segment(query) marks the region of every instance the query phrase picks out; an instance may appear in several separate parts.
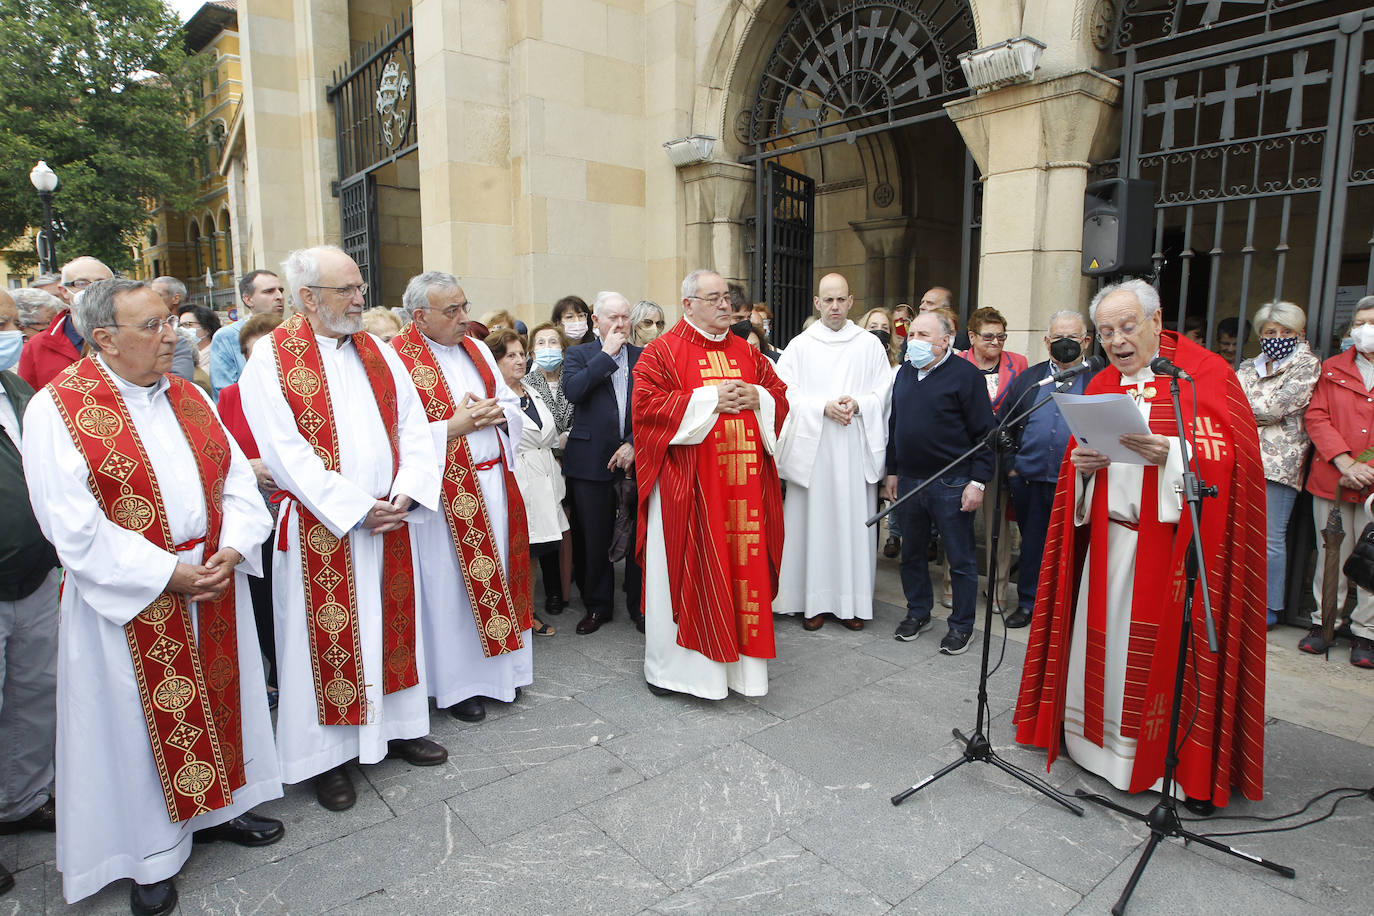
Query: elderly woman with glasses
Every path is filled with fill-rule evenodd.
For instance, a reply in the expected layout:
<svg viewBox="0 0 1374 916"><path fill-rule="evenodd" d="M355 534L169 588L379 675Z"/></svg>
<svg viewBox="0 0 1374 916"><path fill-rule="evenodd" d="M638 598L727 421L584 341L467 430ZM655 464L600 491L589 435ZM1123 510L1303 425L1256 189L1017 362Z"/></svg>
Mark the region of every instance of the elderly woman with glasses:
<svg viewBox="0 0 1374 916"><path fill-rule="evenodd" d="M1301 308L1290 302L1274 301L1259 307L1252 322L1259 331L1261 354L1242 363L1237 374L1255 416L1265 476L1266 496L1267 577L1266 602L1267 627L1277 625L1285 606L1286 535L1290 514L1302 483L1310 441L1303 418L1320 374L1320 363L1305 340L1306 316Z"/></svg>
<svg viewBox="0 0 1374 916"><path fill-rule="evenodd" d="M654 301L645 299L636 303L630 312L630 343L642 347L658 337L665 330L665 316L663 310Z"/></svg>

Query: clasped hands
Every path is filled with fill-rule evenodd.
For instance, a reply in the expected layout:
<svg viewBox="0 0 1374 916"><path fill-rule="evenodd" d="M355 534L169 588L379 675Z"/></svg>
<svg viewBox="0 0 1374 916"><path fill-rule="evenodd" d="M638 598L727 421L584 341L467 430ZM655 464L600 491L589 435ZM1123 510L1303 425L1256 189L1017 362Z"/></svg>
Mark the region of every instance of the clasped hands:
<svg viewBox="0 0 1374 916"><path fill-rule="evenodd" d="M859 408L856 400L850 396L846 395L826 403L824 409L824 417L846 427L850 425Z"/></svg>
<svg viewBox="0 0 1374 916"><path fill-rule="evenodd" d="M504 420L504 412L496 398L476 398L469 392L465 392L461 401L455 406L454 414L448 421L446 432L447 439L451 440L500 423Z"/></svg>
<svg viewBox="0 0 1374 916"><path fill-rule="evenodd" d="M1339 487L1358 491L1374 485L1374 468L1348 454L1344 454L1337 457L1334 462L1341 474L1339 481Z"/></svg>
<svg viewBox="0 0 1374 916"><path fill-rule="evenodd" d="M1166 463L1169 452L1169 438L1160 435L1126 434L1119 437L1120 444L1142 456L1149 463L1162 466ZM1070 459L1079 472L1090 474L1107 467L1111 464L1111 459L1099 451L1079 446L1071 452Z"/></svg>
<svg viewBox="0 0 1374 916"><path fill-rule="evenodd" d="M728 379L716 385L718 398L716 412L724 414L736 414L746 411L758 410L760 406L760 401L757 389L753 385L737 379Z"/></svg>
<svg viewBox="0 0 1374 916"><path fill-rule="evenodd" d="M172 592L186 596L189 601L196 602L214 600L221 596L229 584L235 568L244 558L237 550L224 546L201 564L191 564L178 561L167 587Z"/></svg>

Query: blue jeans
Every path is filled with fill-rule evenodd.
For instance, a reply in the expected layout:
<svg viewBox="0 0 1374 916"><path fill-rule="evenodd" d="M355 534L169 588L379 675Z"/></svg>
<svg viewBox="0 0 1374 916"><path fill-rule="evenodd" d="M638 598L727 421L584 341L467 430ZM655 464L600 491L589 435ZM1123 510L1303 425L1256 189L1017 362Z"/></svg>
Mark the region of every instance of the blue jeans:
<svg viewBox="0 0 1374 916"><path fill-rule="evenodd" d="M1018 476L1009 478L1010 490L1016 518L1021 535L1021 546L1018 579L1018 609L1033 611L1048 526L1056 489L1056 481L1033 481Z"/></svg>
<svg viewBox="0 0 1374 916"><path fill-rule="evenodd" d="M1266 479L1267 596L1266 605L1269 625L1275 623L1285 604L1286 533L1291 513L1298 493L1297 489Z"/></svg>
<svg viewBox="0 0 1374 916"><path fill-rule="evenodd" d="M953 590L953 609L948 621L950 628L966 633L972 630L975 617L978 576L974 539L974 514L961 511L962 494L970 478L963 475L952 475L937 479L897 510L903 532L900 571L908 618L921 619L931 616L935 604L927 556L927 547L933 523L945 545ZM898 497L903 496L921 483L920 479L898 476Z"/></svg>

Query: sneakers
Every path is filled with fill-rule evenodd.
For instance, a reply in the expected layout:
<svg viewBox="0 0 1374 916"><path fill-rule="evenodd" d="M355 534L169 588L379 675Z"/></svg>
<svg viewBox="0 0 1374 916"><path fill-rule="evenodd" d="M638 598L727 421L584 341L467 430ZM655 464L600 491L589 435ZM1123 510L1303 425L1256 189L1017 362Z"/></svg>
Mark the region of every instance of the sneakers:
<svg viewBox="0 0 1374 916"><path fill-rule="evenodd" d="M1331 645L1324 639L1322 624L1311 625L1307 636L1301 639L1298 645L1298 650L1312 654L1325 654Z"/></svg>
<svg viewBox="0 0 1374 916"><path fill-rule="evenodd" d="M931 617L915 618L907 616L899 623L894 634L894 638L900 641L911 641L916 639L920 633L929 629L933 624Z"/></svg>
<svg viewBox="0 0 1374 916"><path fill-rule="evenodd" d="M952 656L963 654L967 649L971 639L971 630L967 631L958 630L951 627L941 641L939 649L941 654Z"/></svg>
<svg viewBox="0 0 1374 916"><path fill-rule="evenodd" d="M1374 669L1374 640L1355 636L1350 656L1350 664L1357 667L1368 669Z"/></svg>

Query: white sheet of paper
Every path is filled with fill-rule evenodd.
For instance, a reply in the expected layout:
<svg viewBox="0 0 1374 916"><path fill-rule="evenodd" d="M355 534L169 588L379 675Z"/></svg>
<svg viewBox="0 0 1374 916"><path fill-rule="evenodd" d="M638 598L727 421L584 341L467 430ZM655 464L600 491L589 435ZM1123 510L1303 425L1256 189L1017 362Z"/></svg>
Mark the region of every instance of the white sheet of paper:
<svg viewBox="0 0 1374 916"><path fill-rule="evenodd" d="M1143 465L1147 463L1143 456L1120 444L1119 437L1126 434L1150 435L1150 431L1134 400L1127 394L1077 395L1056 393L1052 396L1078 443L1105 455L1113 461Z"/></svg>

